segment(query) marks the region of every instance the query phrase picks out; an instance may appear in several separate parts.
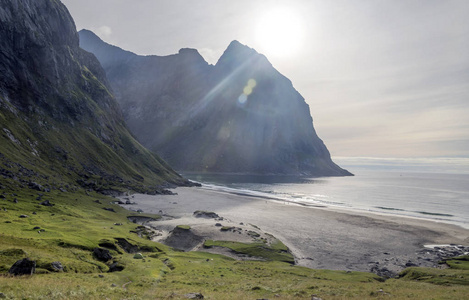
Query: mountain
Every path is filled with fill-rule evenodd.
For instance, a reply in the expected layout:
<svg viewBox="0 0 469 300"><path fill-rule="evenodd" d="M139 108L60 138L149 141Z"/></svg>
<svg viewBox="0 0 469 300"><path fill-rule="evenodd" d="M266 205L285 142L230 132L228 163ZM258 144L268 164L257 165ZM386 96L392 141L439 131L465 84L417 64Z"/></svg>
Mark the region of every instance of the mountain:
<svg viewBox="0 0 469 300"><path fill-rule="evenodd" d="M29 187L42 190L83 188L110 193L131 189L139 191L159 192L164 186L187 183L161 159L138 143L126 127L120 108L113 95L104 71L95 56L79 48L79 39L74 22L67 9L59 0L0 0L0 172L2 183L18 188Z"/></svg>
<svg viewBox="0 0 469 300"><path fill-rule="evenodd" d="M319 176L342 176L351 174L334 164L326 147L315 131L309 108L304 99L294 88L291 81L277 71L263 55L235 40L231 43L215 65L209 65L195 49L181 49L178 54L166 56L140 56L105 43L91 31L81 30L80 34L80 47L95 54L106 72L120 105L129 128L143 145L157 152L176 169L180 171L268 174L299 174Z"/></svg>

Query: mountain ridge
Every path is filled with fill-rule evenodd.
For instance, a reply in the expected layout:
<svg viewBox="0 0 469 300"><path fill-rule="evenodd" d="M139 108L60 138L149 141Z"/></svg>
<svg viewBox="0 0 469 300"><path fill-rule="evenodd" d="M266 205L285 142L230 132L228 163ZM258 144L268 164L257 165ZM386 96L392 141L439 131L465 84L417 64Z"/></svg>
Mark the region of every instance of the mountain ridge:
<svg viewBox="0 0 469 300"><path fill-rule="evenodd" d="M133 56L128 60L113 60L115 48L105 42L90 31L79 31L81 47L94 53L103 65L110 82L116 92L116 98L120 105L129 128L143 145L157 152L176 169L182 172L206 172L264 174L286 174L324 176L344 176L352 174L334 164L326 147L315 131L309 107L302 96L295 90L291 81L275 69L265 56L235 40L231 42L215 65L208 64L196 50L184 48L176 54L165 56Z"/></svg>

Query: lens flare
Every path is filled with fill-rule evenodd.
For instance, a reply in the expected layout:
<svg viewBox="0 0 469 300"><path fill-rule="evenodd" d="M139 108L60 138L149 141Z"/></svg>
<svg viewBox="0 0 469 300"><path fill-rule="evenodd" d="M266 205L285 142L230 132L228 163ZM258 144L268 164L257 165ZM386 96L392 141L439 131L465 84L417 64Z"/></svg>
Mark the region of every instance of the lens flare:
<svg viewBox="0 0 469 300"><path fill-rule="evenodd" d="M247 95L243 93L243 94L240 95L238 99L238 102L241 104L245 104L247 101Z"/></svg>

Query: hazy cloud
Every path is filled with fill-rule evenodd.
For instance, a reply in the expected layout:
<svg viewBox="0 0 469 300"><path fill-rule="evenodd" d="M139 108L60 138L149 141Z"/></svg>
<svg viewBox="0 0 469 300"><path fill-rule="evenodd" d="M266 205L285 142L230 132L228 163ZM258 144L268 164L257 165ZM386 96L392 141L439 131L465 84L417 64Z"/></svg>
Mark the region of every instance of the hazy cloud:
<svg viewBox="0 0 469 300"><path fill-rule="evenodd" d="M93 30L92 28L91 30L102 39L108 41L111 39L112 31L112 29L108 26L107 26L103 25L105 26L100 26L100 27Z"/></svg>

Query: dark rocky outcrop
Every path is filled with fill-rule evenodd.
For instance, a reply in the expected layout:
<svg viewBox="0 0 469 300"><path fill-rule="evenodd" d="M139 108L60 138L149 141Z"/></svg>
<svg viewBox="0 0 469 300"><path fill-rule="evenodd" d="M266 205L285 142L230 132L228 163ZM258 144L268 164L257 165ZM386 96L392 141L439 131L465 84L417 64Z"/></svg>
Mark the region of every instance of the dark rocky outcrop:
<svg viewBox="0 0 469 300"><path fill-rule="evenodd" d="M33 275L35 272L36 266L36 262L28 258L24 258L15 262L9 271L9 274L16 276L27 275Z"/></svg>
<svg viewBox="0 0 469 300"><path fill-rule="evenodd" d="M127 253L136 253L140 251L140 249L138 246L131 243L125 239L123 238L116 238L117 244Z"/></svg>
<svg viewBox="0 0 469 300"><path fill-rule="evenodd" d="M112 259L112 255L110 254L109 250L101 248L96 248L93 250L93 254L96 258L97 259L101 261L106 262Z"/></svg>
<svg viewBox="0 0 469 300"><path fill-rule="evenodd" d="M109 271L107 272L119 272L124 270L125 268L126 267L122 264L118 262L116 262L112 263L109 267Z"/></svg>
<svg viewBox="0 0 469 300"><path fill-rule="evenodd" d="M115 186L144 192L187 182L178 175L161 159L144 148L135 140L126 127L119 105L115 100L103 69L94 55L81 49L74 22L67 9L59 0L0 0L0 116L0 159L2 180L16 181L23 187L46 192L55 189L65 192L75 192L77 185L100 192L119 190ZM51 183L51 176L61 179Z"/></svg>
<svg viewBox="0 0 469 300"><path fill-rule="evenodd" d="M175 168L182 171L199 171L266 174L300 174L332 176L352 175L332 162L329 152L314 130L309 108L302 96L295 90L290 80L278 72L264 56L236 41L232 42L215 65L209 65L195 49L181 49L178 54L163 57L157 56L140 56L105 43L90 31L82 30L80 34L80 47L97 55L116 93L116 98L121 105L126 123L142 144L157 152Z"/></svg>

